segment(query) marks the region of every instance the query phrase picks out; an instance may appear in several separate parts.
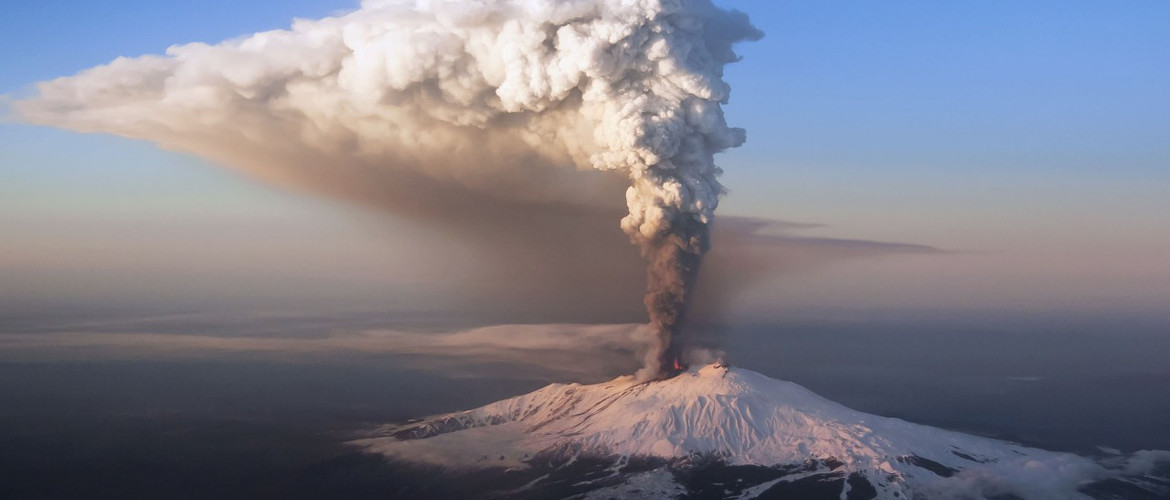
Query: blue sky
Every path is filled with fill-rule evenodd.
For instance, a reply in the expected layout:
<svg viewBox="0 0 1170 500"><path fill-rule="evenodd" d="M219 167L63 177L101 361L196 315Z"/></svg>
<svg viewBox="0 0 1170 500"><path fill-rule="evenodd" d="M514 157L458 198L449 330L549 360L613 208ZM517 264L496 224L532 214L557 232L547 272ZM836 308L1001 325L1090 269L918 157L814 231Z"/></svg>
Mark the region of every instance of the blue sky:
<svg viewBox="0 0 1170 500"><path fill-rule="evenodd" d="M930 212L958 210L993 212L1006 202L1014 210L1037 210L1066 205L1071 212L1081 209L1078 199L1091 203L1111 201L1117 222L1125 224L1125 201L1165 194L1170 173L1170 64L1161 53L1170 40L1160 21L1170 16L1170 6L1155 2L1129 4L1124 8L1095 2L753 2L728 2L747 11L768 35L762 42L741 47L745 61L729 71L735 94L727 112L733 122L749 129L749 146L731 153L732 161L751 165L741 169L728 168L728 185L745 185L741 190L788 185L797 179L802 188L785 193L819 208L789 207L807 218L834 210L825 205L859 198L864 210L879 211L920 198L922 202L890 215L921 216Z"/></svg>
<svg viewBox="0 0 1170 500"><path fill-rule="evenodd" d="M773 285L744 307L766 308L774 300L828 308L850 304L876 307L993 308L1024 304L1041 309L1091 309L1095 303L1153 311L1170 299L1170 150L1170 29L1170 4L1152 1L1121 4L1083 1L873 2L727 0L719 4L745 10L768 36L739 48L744 60L727 71L734 95L726 110L729 122L748 129L749 143L725 155L726 213L826 224L809 235L927 244L967 255L946 260L886 261L848 266ZM67 248L101 247L114 257L122 251L153 253L160 269L177 247L188 249L192 275L228 276L264 260L266 244L327 236L335 243L312 245L285 264L296 268L327 255L374 263L385 243L365 234L367 223L351 209L284 193L243 180L199 160L124 139L2 123L0 139L0 237L21 243L1 254L0 271L19 278L43 298L66 289L51 271L28 270L70 258ZM47 0L6 4L0 16L0 93L24 96L32 83L70 74L124 56L159 53L172 44L223 39L286 26L293 17L316 18L355 6L351 1L122 1L111 3ZM128 267L161 280L174 275L106 257L85 264L115 273ZM173 227L174 246L141 246L145 227ZM199 261L223 230L236 236L215 244L221 260ZM365 276L369 267L358 266L347 276ZM274 267L268 273L284 276L289 269ZM61 254L46 261L46 248Z"/></svg>
<svg viewBox="0 0 1170 500"><path fill-rule="evenodd" d="M1021 168L1095 170L1112 165L1114 175L1142 175L1164 170L1168 147L1165 140L1170 70L1161 52L1170 39L1161 22L1170 15L1170 7L1154 2L1130 4L1124 9L1096 2L741 2L770 37L761 43L742 47L747 62L732 70L738 103L749 102L762 113L739 120L754 131L774 131L789 140L758 144L751 150L765 156L782 154L795 160L833 161L842 167L893 163L908 168L970 167L972 162L996 171ZM769 106L760 106L758 96L771 96Z"/></svg>

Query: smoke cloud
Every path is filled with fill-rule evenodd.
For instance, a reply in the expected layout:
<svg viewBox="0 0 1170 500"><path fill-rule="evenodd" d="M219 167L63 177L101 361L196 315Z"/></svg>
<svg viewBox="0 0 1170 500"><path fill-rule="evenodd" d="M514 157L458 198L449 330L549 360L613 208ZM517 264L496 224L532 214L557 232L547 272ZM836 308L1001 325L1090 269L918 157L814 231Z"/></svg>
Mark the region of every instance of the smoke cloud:
<svg viewBox="0 0 1170 500"><path fill-rule="evenodd" d="M260 33L213 45L198 43L169 47L165 55L126 58L37 86L40 94L13 106L28 121L88 132L102 132L152 141L164 148L193 153L280 186L387 208L401 214L458 225L472 212L476 220L504 218L481 227L520 226L529 218L558 220L558 213L609 212L623 183L627 211L619 225L648 262L645 303L656 335L641 374L647 378L659 376L681 348L671 341L683 318L703 253L709 248L708 228L723 190L713 155L744 143L745 131L727 126L720 106L729 99L729 86L722 79L724 65L737 60L732 45L762 36L742 13L720 10L708 0L539 0L535 1L367 0L354 12L320 20L297 20L290 29Z"/></svg>

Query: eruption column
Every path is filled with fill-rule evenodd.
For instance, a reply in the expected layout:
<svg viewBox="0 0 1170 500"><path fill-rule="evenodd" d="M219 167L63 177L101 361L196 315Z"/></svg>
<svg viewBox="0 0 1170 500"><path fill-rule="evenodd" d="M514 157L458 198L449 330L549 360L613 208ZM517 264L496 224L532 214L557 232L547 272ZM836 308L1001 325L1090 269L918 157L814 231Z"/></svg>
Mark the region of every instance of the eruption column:
<svg viewBox="0 0 1170 500"><path fill-rule="evenodd" d="M426 217L449 213L452 204L491 200L541 211L558 203L608 208L607 194L589 190L599 185L579 170L622 172L631 181L626 196L629 213L620 224L648 261L646 305L656 336L640 375L647 380L669 374L682 350L676 336L703 253L709 248L708 227L722 191L713 155L744 142L744 130L727 127L721 108L731 92L723 79L723 66L737 60L732 44L762 36L742 13L719 9L708 0L365 0L358 10L321 20L297 20L290 30L269 31L216 44L196 43L169 47L164 55L120 59L73 76L40 83L37 96L15 103L14 110L28 121L88 132L103 132L152 141L164 148L193 153L275 184Z"/></svg>

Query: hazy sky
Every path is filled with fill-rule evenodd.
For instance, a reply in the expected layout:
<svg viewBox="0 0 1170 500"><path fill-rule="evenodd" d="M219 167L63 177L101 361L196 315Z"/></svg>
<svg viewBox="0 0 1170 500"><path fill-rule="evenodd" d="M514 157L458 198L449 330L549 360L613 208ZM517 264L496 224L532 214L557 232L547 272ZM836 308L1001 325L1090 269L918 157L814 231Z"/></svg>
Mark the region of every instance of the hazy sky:
<svg viewBox="0 0 1170 500"><path fill-rule="evenodd" d="M745 60L730 67L731 103L725 107L729 124L748 129L748 144L721 156L730 192L719 212L819 225L790 231L794 237L850 239L927 245L947 252L829 260L743 285L732 306L744 314L796 314L802 311L907 310L1037 310L1051 312L1164 314L1170 295L1170 60L1165 55L1170 4L1151 1L1120 5L1086 1L874 2L718 1L746 12L767 37L738 47ZM403 309L459 309L479 289L474 261L456 236L346 205L290 194L236 176L197 158L158 150L152 144L5 122L0 127L0 300L12 304L169 302L189 305L245 303L265 307L316 305ZM315 18L355 7L355 2L334 0L157 2L141 0L119 2L116 8L91 1L14 2L0 9L0 92L14 98L29 95L34 82L64 76L124 56L160 53L173 43L208 42L286 26L293 17Z"/></svg>

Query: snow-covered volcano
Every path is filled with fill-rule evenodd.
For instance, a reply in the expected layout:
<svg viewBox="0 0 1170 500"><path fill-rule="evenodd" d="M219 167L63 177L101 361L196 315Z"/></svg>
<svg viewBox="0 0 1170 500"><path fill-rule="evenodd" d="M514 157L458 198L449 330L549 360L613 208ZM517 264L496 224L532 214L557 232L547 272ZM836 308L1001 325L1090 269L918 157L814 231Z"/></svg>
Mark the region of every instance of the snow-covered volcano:
<svg viewBox="0 0 1170 500"><path fill-rule="evenodd" d="M1155 499L1168 483L1148 474L1158 460L1167 458L1163 452L1143 452L1127 457L1095 460L1071 454L1051 452L858 412L821 397L794 383L776 380L748 370L714 363L662 381L639 382L627 377L596 385L554 384L531 393L470 410L380 429L379 436L355 442L387 457L459 470L497 468L528 481L498 493L508 496L550 496L763 498L767 497L826 498L1069 498L1103 496L1120 488ZM578 478L562 472L576 463ZM595 467L581 469L582 460L591 460Z"/></svg>

